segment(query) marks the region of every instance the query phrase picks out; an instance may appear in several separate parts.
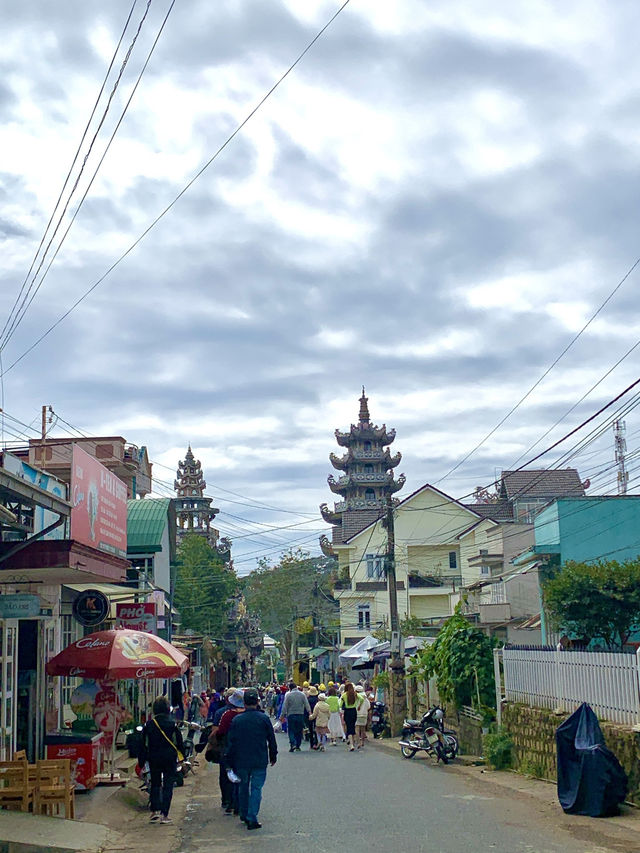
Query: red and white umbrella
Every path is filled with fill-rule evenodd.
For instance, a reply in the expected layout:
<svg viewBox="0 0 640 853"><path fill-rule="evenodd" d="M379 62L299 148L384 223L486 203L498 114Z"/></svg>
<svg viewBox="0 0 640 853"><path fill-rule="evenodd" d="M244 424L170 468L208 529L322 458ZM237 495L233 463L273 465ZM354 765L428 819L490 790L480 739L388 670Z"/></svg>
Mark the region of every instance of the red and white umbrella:
<svg viewBox="0 0 640 853"><path fill-rule="evenodd" d="M150 633L125 629L114 629L96 632L79 639L64 649L46 664L46 673L52 676L74 676L107 680L158 678L169 678L183 674L189 666L188 658L169 643Z"/></svg>

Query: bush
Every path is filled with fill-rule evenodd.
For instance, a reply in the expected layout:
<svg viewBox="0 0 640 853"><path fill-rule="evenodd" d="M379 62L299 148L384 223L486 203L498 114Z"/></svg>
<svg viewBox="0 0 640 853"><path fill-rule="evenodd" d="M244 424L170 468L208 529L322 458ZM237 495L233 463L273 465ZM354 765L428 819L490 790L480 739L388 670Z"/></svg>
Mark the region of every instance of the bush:
<svg viewBox="0 0 640 853"><path fill-rule="evenodd" d="M373 688L379 688L388 689L390 684L389 674L388 671L383 671L374 676L371 681Z"/></svg>
<svg viewBox="0 0 640 853"><path fill-rule="evenodd" d="M495 732L489 733L483 736L483 746L484 756L488 764L493 769L498 770L509 769L512 765L512 760L513 742L508 734L500 729Z"/></svg>

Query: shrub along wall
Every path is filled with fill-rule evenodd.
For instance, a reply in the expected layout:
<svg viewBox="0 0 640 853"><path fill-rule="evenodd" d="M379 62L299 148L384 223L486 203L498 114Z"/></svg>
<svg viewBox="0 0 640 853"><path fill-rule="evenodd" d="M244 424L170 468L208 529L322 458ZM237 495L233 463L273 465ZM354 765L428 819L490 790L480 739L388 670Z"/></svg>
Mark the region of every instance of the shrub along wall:
<svg viewBox="0 0 640 853"><path fill-rule="evenodd" d="M514 741L513 765L516 770L555 782L557 777L555 730L570 714L556 715L552 710L536 708L512 703L504 703L502 711L502 726ZM615 754L629 777L628 801L640 806L640 733L624 727L601 721L601 726L607 747Z"/></svg>

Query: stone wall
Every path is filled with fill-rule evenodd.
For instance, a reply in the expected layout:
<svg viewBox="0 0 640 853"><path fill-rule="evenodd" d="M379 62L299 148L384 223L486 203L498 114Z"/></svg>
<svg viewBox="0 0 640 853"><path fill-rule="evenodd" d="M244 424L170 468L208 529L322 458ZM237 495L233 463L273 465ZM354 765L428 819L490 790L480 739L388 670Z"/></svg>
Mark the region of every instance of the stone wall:
<svg viewBox="0 0 640 853"><path fill-rule="evenodd" d="M530 707L513 703L504 703L502 711L502 727L511 737L514 743L513 766L517 770L555 782L557 778L555 730L570 714L557 715L551 710ZM601 726L607 747L615 754L629 777L628 801L640 806L640 733L624 727L601 721Z"/></svg>
<svg viewBox="0 0 640 853"><path fill-rule="evenodd" d="M461 754L473 756L480 756L483 754L482 735L482 722L460 714L457 714L457 723L454 727L457 732Z"/></svg>

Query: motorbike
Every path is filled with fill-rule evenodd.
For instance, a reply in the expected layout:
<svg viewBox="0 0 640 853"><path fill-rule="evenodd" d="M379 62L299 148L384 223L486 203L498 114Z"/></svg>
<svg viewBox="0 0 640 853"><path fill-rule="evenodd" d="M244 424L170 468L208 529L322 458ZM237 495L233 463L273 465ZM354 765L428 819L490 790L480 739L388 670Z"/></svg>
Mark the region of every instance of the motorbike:
<svg viewBox="0 0 640 853"><path fill-rule="evenodd" d="M421 720L413 720L405 719L402 732L402 739L399 743L403 757L409 759L413 758L420 750L435 757L437 762L442 761L444 765L456 757L458 750L458 742L455 733L450 730L446 730L444 726L444 714L440 706L433 706L422 716Z"/></svg>
<svg viewBox="0 0 640 853"><path fill-rule="evenodd" d="M197 723L184 721L180 725L187 728L187 733L183 741L184 746L183 755L183 760L177 765L178 776L184 779L190 772L194 772L194 767L198 766L199 762L194 756L195 747L194 740L196 732L202 732L205 727Z"/></svg>
<svg viewBox="0 0 640 853"><path fill-rule="evenodd" d="M386 716L386 707L384 703L379 701L373 703L371 722L371 728L374 738L380 738L388 726L388 722Z"/></svg>

